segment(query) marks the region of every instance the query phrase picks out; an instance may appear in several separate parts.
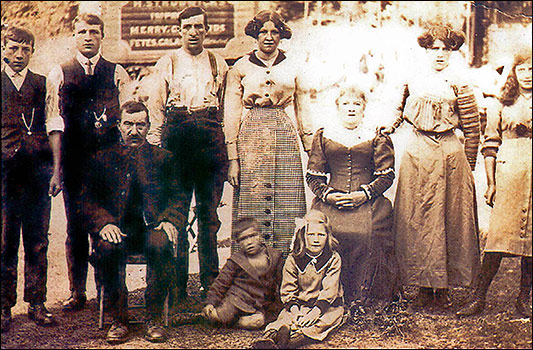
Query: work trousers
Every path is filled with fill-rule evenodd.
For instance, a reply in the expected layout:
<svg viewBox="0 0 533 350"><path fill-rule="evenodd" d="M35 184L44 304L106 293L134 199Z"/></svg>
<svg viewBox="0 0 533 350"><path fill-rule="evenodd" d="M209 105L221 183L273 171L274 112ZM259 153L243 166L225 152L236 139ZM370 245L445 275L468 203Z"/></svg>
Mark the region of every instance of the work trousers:
<svg viewBox="0 0 533 350"><path fill-rule="evenodd" d="M173 277L169 274L172 269L171 261L172 251L172 246L165 232L163 231L147 230L143 232L139 230L122 231L127 235L122 242L117 244L105 241L100 238L95 238L96 243L95 254L95 262L100 272L109 310L115 320L127 323L128 319L127 307L128 303L128 293L125 281L125 260L128 254L144 254L147 261L146 286L145 295L146 313L148 318L157 318L161 316L165 298L169 290L169 282Z"/></svg>
<svg viewBox="0 0 533 350"><path fill-rule="evenodd" d="M201 285L206 291L218 274L217 233L221 224L218 217L217 210L222 196L223 188L227 175L227 153L222 128L219 122L208 116L200 117L193 114L179 118L168 118L163 127L162 138L162 146L173 153L173 161L177 171L178 181L182 192L179 206L181 214L188 218L193 190L196 198L196 214L198 222L198 247L200 278ZM176 292L178 300L186 295L189 266L189 247L188 234L185 221L182 226L177 228L179 232L176 265Z"/></svg>

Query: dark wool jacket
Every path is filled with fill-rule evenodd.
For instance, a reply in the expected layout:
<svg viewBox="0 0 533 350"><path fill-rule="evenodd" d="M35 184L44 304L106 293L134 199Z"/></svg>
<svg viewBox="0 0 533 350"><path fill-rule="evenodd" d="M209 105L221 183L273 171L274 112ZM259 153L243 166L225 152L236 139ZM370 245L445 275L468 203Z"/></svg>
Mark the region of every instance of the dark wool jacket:
<svg viewBox="0 0 533 350"><path fill-rule="evenodd" d="M279 294L279 290L281 282L283 264L282 253L270 247L266 247L266 251L269 257L269 267L264 275L259 276L256 271L250 264L245 254L240 251L233 253L228 260L211 286L207 295L206 304L220 305L225 298L243 312L250 313L270 311L277 313L281 308L281 304Z"/></svg>
<svg viewBox="0 0 533 350"><path fill-rule="evenodd" d="M97 234L107 224L114 224L121 228L124 224L123 220L127 210L128 200L134 181L139 184L140 192L140 203L135 203L141 208L145 226L151 228L156 227L162 221L168 221L178 227L187 219L177 210L181 202L178 197L181 192L178 188L170 161L172 153L158 147L146 143L138 148L129 148L119 144L113 146L108 149L97 152L91 160L90 170L87 175L82 195L84 202L84 214L87 220L88 228L91 234Z"/></svg>

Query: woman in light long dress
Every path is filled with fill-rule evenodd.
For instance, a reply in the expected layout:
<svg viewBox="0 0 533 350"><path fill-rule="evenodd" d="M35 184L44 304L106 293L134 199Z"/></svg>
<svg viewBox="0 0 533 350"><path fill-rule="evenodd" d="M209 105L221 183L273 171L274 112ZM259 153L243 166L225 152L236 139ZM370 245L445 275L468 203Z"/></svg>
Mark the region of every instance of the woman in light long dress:
<svg viewBox="0 0 533 350"><path fill-rule="evenodd" d="M446 25L432 27L418 38L419 45L425 49L431 64L429 68L412 77L405 86L402 102L398 109L399 116L392 127L385 129L385 133L393 132L404 120L413 126L400 167L398 183L394 206L394 227L396 235L396 252L403 284L418 286L419 292L412 305L418 308L434 304L444 307L451 306L447 290L452 286L470 286L478 273L480 264L477 213L474 180L472 173L475 167L479 140L480 127L478 109L472 90L449 66L450 57L464 42L464 34L455 31ZM455 132L458 128L464 133L464 146L459 140Z"/></svg>
<svg viewBox="0 0 533 350"><path fill-rule="evenodd" d="M523 316L532 317L530 297L532 278L532 105L532 60L531 47L521 53L515 55L514 63L503 89L501 97L487 111L487 125L482 150L484 156L488 187L485 196L487 204L492 207L488 233L480 276L473 298L456 314L460 316L477 314L483 311L487 292L504 256L521 256L521 277L519 293L515 303L516 311Z"/></svg>

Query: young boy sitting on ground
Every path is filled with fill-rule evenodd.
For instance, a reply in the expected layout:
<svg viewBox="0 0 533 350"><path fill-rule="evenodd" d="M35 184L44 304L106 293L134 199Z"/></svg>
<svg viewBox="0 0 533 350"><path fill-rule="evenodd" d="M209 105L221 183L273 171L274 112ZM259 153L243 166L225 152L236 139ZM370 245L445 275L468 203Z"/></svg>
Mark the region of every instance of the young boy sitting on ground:
<svg viewBox="0 0 533 350"><path fill-rule="evenodd" d="M277 315L281 308L279 293L283 263L281 252L266 246L262 241L257 221L253 218L240 218L235 224L232 237L238 243L239 249L231 255L210 288L207 294L206 304L202 313L194 314L179 314L173 317L171 322L174 326L193 323L205 320L225 325L237 323L238 327L248 329L257 329L265 326L267 316Z"/></svg>

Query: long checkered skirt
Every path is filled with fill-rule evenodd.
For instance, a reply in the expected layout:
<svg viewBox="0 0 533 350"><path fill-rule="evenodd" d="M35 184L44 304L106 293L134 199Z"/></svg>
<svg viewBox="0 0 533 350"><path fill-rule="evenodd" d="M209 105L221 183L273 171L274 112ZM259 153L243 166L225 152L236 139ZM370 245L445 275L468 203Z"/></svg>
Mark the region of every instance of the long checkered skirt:
<svg viewBox="0 0 533 350"><path fill-rule="evenodd" d="M297 135L296 131L288 116L282 108L256 108L251 109L242 123L238 139L238 150L240 161L240 186L234 190L233 214L233 223L241 217L253 217L257 219L266 244L280 250L285 258L288 255L291 241L295 226L294 218L305 216L306 206L303 173Z"/></svg>

